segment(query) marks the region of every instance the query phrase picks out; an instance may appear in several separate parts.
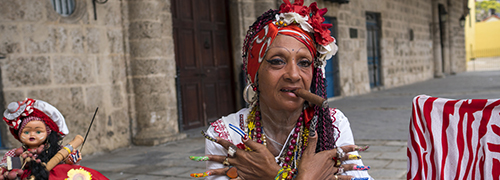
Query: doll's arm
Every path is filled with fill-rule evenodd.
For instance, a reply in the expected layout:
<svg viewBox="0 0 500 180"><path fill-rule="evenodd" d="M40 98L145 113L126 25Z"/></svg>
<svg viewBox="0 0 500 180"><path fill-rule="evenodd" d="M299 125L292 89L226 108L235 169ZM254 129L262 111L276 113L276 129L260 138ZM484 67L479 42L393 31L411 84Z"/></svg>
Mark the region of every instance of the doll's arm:
<svg viewBox="0 0 500 180"><path fill-rule="evenodd" d="M81 159L81 154L79 150L76 149L75 148L71 154L69 154L68 158L65 159L65 163L68 164L72 165L75 164L79 163L79 162L82 158Z"/></svg>

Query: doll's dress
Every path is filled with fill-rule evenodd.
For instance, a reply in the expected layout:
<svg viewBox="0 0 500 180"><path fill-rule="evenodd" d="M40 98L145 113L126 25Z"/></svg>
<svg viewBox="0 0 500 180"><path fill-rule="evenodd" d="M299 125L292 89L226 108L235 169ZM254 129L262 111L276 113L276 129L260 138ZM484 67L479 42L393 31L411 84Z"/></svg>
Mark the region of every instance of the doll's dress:
<svg viewBox="0 0 500 180"><path fill-rule="evenodd" d="M89 179L96 180L108 180L108 178L107 178L99 172L93 169L87 167L74 164L75 165L61 163L61 164L56 165L50 172L49 179L52 180L71 180L76 179L91 180ZM7 162L7 156L14 157L15 155L15 150L18 148L14 148L14 149L7 151L0 162L0 166L6 166ZM22 179L29 177L29 175L25 175L21 176L21 180ZM29 171L25 170L25 173L29 173Z"/></svg>

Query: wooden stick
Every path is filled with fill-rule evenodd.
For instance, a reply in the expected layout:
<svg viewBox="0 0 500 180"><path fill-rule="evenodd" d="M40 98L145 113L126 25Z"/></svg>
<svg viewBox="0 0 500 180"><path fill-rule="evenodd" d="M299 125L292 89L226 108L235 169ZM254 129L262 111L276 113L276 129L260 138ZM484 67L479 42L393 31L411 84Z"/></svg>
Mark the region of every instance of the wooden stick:
<svg viewBox="0 0 500 180"><path fill-rule="evenodd" d="M83 147L84 144L86 140L90 130L95 119L96 114L98 110L98 107L97 107L94 114L88 129L82 144L80 148L80 152L82 151Z"/></svg>
<svg viewBox="0 0 500 180"><path fill-rule="evenodd" d="M51 158L49 162L47 162L46 167L49 172L52 168L53 168L58 164L70 154L67 149L63 148L64 149L59 150L59 152ZM75 149L82 144L82 143L84 139L81 135L76 135L76 136L72 141L67 144L70 145Z"/></svg>
<svg viewBox="0 0 500 180"><path fill-rule="evenodd" d="M292 92L294 93L298 96L313 104L314 104L323 108L327 108L328 106L328 101L324 98L321 97L306 90L302 89L297 89Z"/></svg>

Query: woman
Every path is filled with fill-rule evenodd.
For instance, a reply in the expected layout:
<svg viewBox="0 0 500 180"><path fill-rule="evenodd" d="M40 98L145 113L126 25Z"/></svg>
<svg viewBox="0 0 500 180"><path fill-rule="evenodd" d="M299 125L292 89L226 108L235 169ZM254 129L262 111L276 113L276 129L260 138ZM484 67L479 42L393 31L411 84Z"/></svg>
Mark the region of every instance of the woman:
<svg viewBox="0 0 500 180"><path fill-rule="evenodd" d="M251 88L255 93L254 98L247 98L251 106L214 122L208 130L206 145L206 157L192 157L193 160L207 161L207 171L202 174L193 174L192 176L210 179L305 179L313 177L317 179L350 179L354 177L365 177L362 179L371 179L362 163L356 151L361 149L354 143L348 120L339 110L320 107L309 103L294 93L300 88L326 98L324 71L326 60L336 53L337 47L333 38L329 35L331 24L323 24L326 9L318 9L316 3L312 3L309 7L303 6L303 0L296 0L292 5L288 0L284 0L279 10L271 10L263 14L249 29L243 49L245 69L249 84L246 90Z"/></svg>

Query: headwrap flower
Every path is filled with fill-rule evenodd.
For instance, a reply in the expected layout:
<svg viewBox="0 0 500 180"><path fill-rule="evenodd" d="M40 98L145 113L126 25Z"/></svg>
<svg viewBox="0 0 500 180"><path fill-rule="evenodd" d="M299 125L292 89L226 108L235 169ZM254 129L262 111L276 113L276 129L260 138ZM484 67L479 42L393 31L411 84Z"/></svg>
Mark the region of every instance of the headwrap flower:
<svg viewBox="0 0 500 180"><path fill-rule="evenodd" d="M275 15L273 19L268 20L262 27L257 26L256 29L250 29L245 40L245 44L243 48L243 53L245 68L248 76L247 78L251 83L255 83L256 74L265 55L269 47L277 35L280 34L291 36L303 43L309 50L315 59L314 66L322 69L323 75L326 64L326 60L336 54L338 48L333 37L330 36L330 30L331 24L323 24L324 20L324 15L328 9L319 9L316 2L312 3L309 7L303 5L303 0L297 0L292 4L289 0L285 0L280 6L279 12Z"/></svg>

